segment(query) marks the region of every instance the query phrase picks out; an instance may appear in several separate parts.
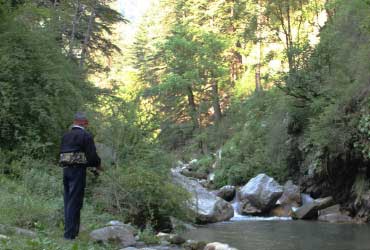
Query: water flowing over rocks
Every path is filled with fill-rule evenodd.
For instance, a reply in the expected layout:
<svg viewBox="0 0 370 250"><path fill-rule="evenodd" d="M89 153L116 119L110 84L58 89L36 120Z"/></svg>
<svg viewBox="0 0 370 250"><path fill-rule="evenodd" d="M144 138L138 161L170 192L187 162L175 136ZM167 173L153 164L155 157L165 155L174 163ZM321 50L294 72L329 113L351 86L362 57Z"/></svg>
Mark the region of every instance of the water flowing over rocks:
<svg viewBox="0 0 370 250"><path fill-rule="evenodd" d="M240 194L240 201L243 202L247 200L251 203L249 204L262 212L262 213L267 212L274 206L277 201L281 196L283 192L283 187L277 183L274 179L270 177L265 174L260 174L253 178L241 189Z"/></svg>
<svg viewBox="0 0 370 250"><path fill-rule="evenodd" d="M195 214L198 223L211 223L224 221L228 220L233 217L234 213L233 206L232 208L231 204L211 193L207 190L195 180L192 180L184 176L179 172L182 171L178 168L176 169L172 169L172 173L173 179L175 183L181 186L189 192L192 196L192 201L190 207Z"/></svg>
<svg viewBox="0 0 370 250"><path fill-rule="evenodd" d="M121 244L122 247L134 246L136 242L135 238L134 237L133 232L124 226L108 226L103 228L97 229L95 230L90 233L90 237L93 241L100 242L104 242L115 241Z"/></svg>

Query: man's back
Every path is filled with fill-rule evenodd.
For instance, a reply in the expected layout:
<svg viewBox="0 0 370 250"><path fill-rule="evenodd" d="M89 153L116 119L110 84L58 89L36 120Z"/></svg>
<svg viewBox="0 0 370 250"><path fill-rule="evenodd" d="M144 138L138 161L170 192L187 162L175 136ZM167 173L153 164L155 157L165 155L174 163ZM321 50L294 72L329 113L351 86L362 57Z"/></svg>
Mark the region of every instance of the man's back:
<svg viewBox="0 0 370 250"><path fill-rule="evenodd" d="M74 126L71 130L64 134L62 138L60 152L61 154L66 153L77 152L81 152L85 154L87 161L87 166L92 167L98 167L100 164L100 159L96 152L95 144L92 136L85 129L78 126Z"/></svg>

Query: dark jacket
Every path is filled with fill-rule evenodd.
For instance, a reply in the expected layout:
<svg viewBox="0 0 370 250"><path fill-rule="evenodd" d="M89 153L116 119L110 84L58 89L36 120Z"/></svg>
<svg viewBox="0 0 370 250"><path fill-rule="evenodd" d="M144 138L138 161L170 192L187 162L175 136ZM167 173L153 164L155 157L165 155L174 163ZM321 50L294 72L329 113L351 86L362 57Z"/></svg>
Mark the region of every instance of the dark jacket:
<svg viewBox="0 0 370 250"><path fill-rule="evenodd" d="M82 128L78 127L72 127L72 129L68 132L63 135L61 144L60 153L79 152L84 152L88 163L87 166L92 167L96 167L100 166L101 160L97 154L95 144L92 135Z"/></svg>

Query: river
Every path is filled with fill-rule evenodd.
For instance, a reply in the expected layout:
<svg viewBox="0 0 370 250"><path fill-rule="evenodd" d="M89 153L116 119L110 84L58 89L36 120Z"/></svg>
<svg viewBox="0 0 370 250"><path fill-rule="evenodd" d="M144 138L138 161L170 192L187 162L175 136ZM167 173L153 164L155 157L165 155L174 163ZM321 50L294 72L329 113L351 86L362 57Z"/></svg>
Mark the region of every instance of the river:
<svg viewBox="0 0 370 250"><path fill-rule="evenodd" d="M202 240L208 242L219 242L226 243L240 250L336 250L370 250L370 225L344 224L338 224L322 223L314 221L298 221L248 220L242 221L235 221L212 224L200 227L186 234L187 239Z"/></svg>

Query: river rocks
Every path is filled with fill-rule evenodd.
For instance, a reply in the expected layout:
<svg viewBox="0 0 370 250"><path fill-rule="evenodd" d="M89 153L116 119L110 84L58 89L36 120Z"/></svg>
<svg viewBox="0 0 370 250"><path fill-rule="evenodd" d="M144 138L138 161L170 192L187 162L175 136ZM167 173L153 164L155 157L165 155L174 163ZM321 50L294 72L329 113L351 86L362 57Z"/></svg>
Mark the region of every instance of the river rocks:
<svg viewBox="0 0 370 250"><path fill-rule="evenodd" d="M251 204L249 200L243 200L245 201L241 201L238 203L237 210L239 214L248 215L258 215L262 213L263 212L259 209L255 207Z"/></svg>
<svg viewBox="0 0 370 250"><path fill-rule="evenodd" d="M318 210L321 210L329 207L334 204L333 203L333 198L331 197L327 197L325 198L321 198L317 199L310 203L307 203L300 207L295 209L292 209L292 217L295 219L313 219L318 217Z"/></svg>
<svg viewBox="0 0 370 250"><path fill-rule="evenodd" d="M183 244L184 249L187 250L204 250L204 249L206 245L206 243L202 241L188 240Z"/></svg>
<svg viewBox="0 0 370 250"><path fill-rule="evenodd" d="M351 217L347 214L341 211L340 206L341 205L335 205L333 206L332 206L322 210L319 210L318 215L319 215L318 220L321 221L333 223L350 223L354 222L353 218Z"/></svg>
<svg viewBox="0 0 370 250"><path fill-rule="evenodd" d="M217 191L216 195L221 198L229 202L230 202L234 199L236 192L236 190L235 186L228 185L221 188L221 189Z"/></svg>
<svg viewBox="0 0 370 250"><path fill-rule="evenodd" d="M284 191L282 195L277 202L278 206L273 209L270 213L273 216L283 217L287 217L291 216L291 211L293 207L299 207L301 203L301 197L300 188L296 185L294 185L292 181L287 181L284 186Z"/></svg>
<svg viewBox="0 0 370 250"><path fill-rule="evenodd" d="M95 230L90 233L90 238L95 241L100 242L104 242L115 241L120 242L121 246L126 247L135 245L136 242L133 234L130 230L123 226L110 226Z"/></svg>
<svg viewBox="0 0 370 250"><path fill-rule="evenodd" d="M310 203L307 203L304 205L298 208L292 208L292 218L295 219L313 219L317 218L317 212L318 210L314 202Z"/></svg>
<svg viewBox="0 0 370 250"><path fill-rule="evenodd" d="M223 221L228 220L233 217L234 213L233 207L227 202L209 192L196 181L188 178L184 176L180 173L179 169L172 169L172 173L173 179L175 183L181 186L185 189L192 195L192 199L190 207L195 213L196 217L198 223L211 223Z"/></svg>
<svg viewBox="0 0 370 250"><path fill-rule="evenodd" d="M37 234L33 231L21 228L8 226L0 224L0 233L10 233L18 235L20 235L32 238L36 238Z"/></svg>
<svg viewBox="0 0 370 250"><path fill-rule="evenodd" d="M240 194L240 201L248 200L252 206L262 211L263 212L267 212L274 206L276 202L281 196L283 192L283 187L278 184L274 179L270 177L265 174L260 174L253 178L241 189Z"/></svg>
<svg viewBox="0 0 370 250"><path fill-rule="evenodd" d="M278 204L283 205L288 205L297 207L298 206L301 204L301 195L299 186L295 185L294 185L292 181L287 181L284 186L283 189L284 190L282 195L280 198L279 197Z"/></svg>
<svg viewBox="0 0 370 250"><path fill-rule="evenodd" d="M138 229L137 229L133 226L130 224L123 224L125 223L118 221L114 220L109 222L108 221L107 226L118 226L125 227L128 231L132 232L133 235L137 235L138 233Z"/></svg>
<svg viewBox="0 0 370 250"><path fill-rule="evenodd" d="M226 244L218 243L220 242L215 242L207 244L205 248L203 249L206 250L238 250L235 248L233 248Z"/></svg>
<svg viewBox="0 0 370 250"><path fill-rule="evenodd" d="M333 223L353 223L354 221L351 217L345 214L339 212L337 213L332 213L318 216L318 220L321 221Z"/></svg>
<svg viewBox="0 0 370 250"><path fill-rule="evenodd" d="M186 240L182 237L176 234L159 233L158 232L157 237L160 239L169 242L170 244L179 245L180 245L186 242Z"/></svg>

